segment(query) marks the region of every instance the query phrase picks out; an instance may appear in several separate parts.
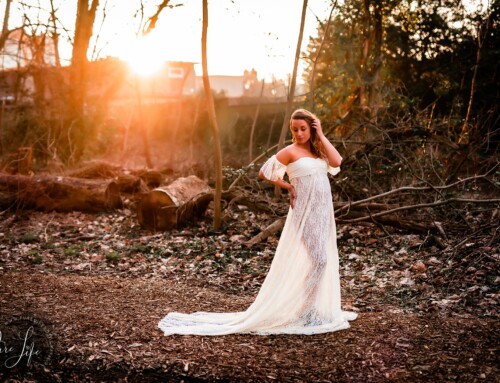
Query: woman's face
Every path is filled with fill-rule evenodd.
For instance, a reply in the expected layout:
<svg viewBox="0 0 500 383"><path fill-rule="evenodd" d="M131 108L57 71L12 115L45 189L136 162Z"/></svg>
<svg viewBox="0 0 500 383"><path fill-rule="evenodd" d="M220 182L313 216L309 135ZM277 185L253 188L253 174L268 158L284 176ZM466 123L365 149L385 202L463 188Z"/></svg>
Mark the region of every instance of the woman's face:
<svg viewBox="0 0 500 383"><path fill-rule="evenodd" d="M293 119L291 123L291 129L294 140L297 144L306 144L309 140L311 137L311 132L310 127L306 121L301 119Z"/></svg>

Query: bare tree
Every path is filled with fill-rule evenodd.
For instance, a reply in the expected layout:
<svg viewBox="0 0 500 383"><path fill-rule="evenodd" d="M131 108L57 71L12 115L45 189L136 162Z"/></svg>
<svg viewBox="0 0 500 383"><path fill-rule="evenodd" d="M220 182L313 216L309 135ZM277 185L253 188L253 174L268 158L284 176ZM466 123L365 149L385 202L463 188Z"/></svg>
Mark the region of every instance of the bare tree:
<svg viewBox="0 0 500 383"><path fill-rule="evenodd" d="M263 94L265 86L265 79L262 79L261 83L261 87L260 94L258 102L254 116L251 129L249 144L249 162L251 162L253 158L253 154L254 134L257 120L259 115L261 104L263 98Z"/></svg>
<svg viewBox="0 0 500 383"><path fill-rule="evenodd" d="M211 91L210 82L208 74L207 57L207 41L208 19L208 0L203 0L203 15L202 38L202 57L203 79L204 88L210 125L212 131L214 147L215 161L216 186L214 196L214 219L213 224L215 229L219 228L221 224L221 206L222 184L222 158L220 140L218 127L216 119L215 106Z"/></svg>
<svg viewBox="0 0 500 383"><path fill-rule="evenodd" d="M145 124L144 104L142 97L142 91L138 77L136 74L135 79L135 85L136 99L138 115L138 124L140 128L141 138L143 142L144 154L146 164L149 169L153 167L150 150L148 136L148 125L150 124Z"/></svg>
<svg viewBox="0 0 500 383"><path fill-rule="evenodd" d="M8 28L8 24L10 15L10 9L12 0L8 0L6 1L5 10L3 24L1 33L0 38L0 50L3 50L4 47L7 39L10 32Z"/></svg>
<svg viewBox="0 0 500 383"><path fill-rule="evenodd" d="M477 37L478 46L476 53L476 60L473 73L471 84L471 90L469 99L468 106L465 118L458 143L467 142L466 138L469 133L468 127L474 96L476 85L476 78L478 71L479 66L481 59L481 53L484 42L488 33L489 28L490 16L488 12L485 22L481 22L478 28Z"/></svg>
<svg viewBox="0 0 500 383"><path fill-rule="evenodd" d="M162 3L157 6L157 10L154 15L150 17L143 27L142 31L143 35L146 35L154 29L158 20L160 13L167 7L172 8L182 6L182 4L173 5L169 5L170 0L163 0ZM143 6L141 1L141 7Z"/></svg>
<svg viewBox="0 0 500 383"><path fill-rule="evenodd" d="M324 46L326 39L327 39L329 30L331 23L333 13L337 5L337 0L336 0L331 9L327 23L325 29L322 40L318 48L315 56L313 61L313 65L311 75L310 86L311 108L314 113L315 110L315 101L314 84L316 72L317 63Z"/></svg>
<svg viewBox="0 0 500 383"><path fill-rule="evenodd" d="M84 89L87 59L87 53L95 19L96 11L99 4L99 0L93 0L89 7L89 0L78 0L77 17L76 17L74 41L71 64L72 68L71 72L72 98L73 107L81 113L83 105L85 89Z"/></svg>
<svg viewBox="0 0 500 383"><path fill-rule="evenodd" d="M56 11L55 9L53 0L50 0L51 11L50 20L51 24L52 22L52 30L53 28L52 37L51 35L54 47L55 63L55 64L58 69L61 65L60 61L59 44L59 34L57 28L57 22Z"/></svg>
<svg viewBox="0 0 500 383"><path fill-rule="evenodd" d="M372 117L376 115L380 102L380 93L378 84L379 82L380 72L382 65L382 55L383 33L383 27L382 4L380 0L376 0L373 5L374 13L373 17L374 39L374 62L370 68L369 95L369 105Z"/></svg>
<svg viewBox="0 0 500 383"><path fill-rule="evenodd" d="M278 146L278 150L281 150L284 146L285 138L288 130L289 120L292 110L294 98L296 83L296 79L302 41L303 37L303 33L308 0L304 0L303 3L302 11L300 28L295 57L293 71L291 79L286 108L284 119L279 139ZM276 186L275 191L276 198L280 195L280 189Z"/></svg>
<svg viewBox="0 0 500 383"><path fill-rule="evenodd" d="M70 115L72 120L73 128L72 126L73 134L69 135L74 137L76 142L70 142L77 151L72 154L77 162L83 152L83 144L81 141L85 136L85 124L83 120L83 112L86 90L87 53L95 19L96 11L99 4L99 0L92 0L90 5L88 0L78 0L76 21L71 63L70 80Z"/></svg>

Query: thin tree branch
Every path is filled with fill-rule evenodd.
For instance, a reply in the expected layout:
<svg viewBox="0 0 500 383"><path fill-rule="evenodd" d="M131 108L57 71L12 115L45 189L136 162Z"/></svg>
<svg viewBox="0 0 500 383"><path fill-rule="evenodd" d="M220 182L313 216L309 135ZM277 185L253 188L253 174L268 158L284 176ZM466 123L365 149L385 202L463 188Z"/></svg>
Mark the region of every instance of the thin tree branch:
<svg viewBox="0 0 500 383"><path fill-rule="evenodd" d="M425 207L431 207L438 206L455 202L460 203L488 204L491 203L500 203L500 199L491 199L477 200L473 199L453 198L444 200L440 200L430 203L425 203L407 206L402 206L398 208L393 209L353 219L342 220L343 223L353 223L363 221L390 214L400 211L417 209Z"/></svg>
<svg viewBox="0 0 500 383"><path fill-rule="evenodd" d="M500 163L498 163L483 175L469 177L462 180L460 180L448 185L438 186L429 186L419 187L405 186L386 192L361 200L353 202L349 204L338 209L335 213L338 213L344 210L349 209L354 206L358 205L377 199L401 192L406 191L428 191L436 189L441 190L448 189L460 184L473 180L484 178L490 174L498 167Z"/></svg>

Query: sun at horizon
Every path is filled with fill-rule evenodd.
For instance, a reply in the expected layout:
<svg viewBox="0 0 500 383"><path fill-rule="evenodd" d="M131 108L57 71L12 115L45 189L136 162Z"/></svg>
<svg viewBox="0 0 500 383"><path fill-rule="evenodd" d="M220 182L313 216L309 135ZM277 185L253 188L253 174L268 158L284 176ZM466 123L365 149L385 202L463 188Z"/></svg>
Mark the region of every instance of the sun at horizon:
<svg viewBox="0 0 500 383"><path fill-rule="evenodd" d="M132 72L141 76L150 76L155 74L160 71L166 60L161 49L161 42L152 35L147 35L149 36L139 38L128 46L121 55L119 55L120 58L127 62Z"/></svg>

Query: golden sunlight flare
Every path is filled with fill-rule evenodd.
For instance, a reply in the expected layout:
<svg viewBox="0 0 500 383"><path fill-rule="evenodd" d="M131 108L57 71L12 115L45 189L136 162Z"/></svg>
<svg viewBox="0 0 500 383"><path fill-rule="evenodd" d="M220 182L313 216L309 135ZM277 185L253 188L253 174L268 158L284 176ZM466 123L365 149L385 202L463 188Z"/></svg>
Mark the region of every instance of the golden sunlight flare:
<svg viewBox="0 0 500 383"><path fill-rule="evenodd" d="M141 76L149 76L159 71L165 61L161 47L162 45L158 38L155 38L150 35L139 39L121 56L129 65L132 71Z"/></svg>

